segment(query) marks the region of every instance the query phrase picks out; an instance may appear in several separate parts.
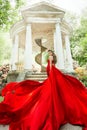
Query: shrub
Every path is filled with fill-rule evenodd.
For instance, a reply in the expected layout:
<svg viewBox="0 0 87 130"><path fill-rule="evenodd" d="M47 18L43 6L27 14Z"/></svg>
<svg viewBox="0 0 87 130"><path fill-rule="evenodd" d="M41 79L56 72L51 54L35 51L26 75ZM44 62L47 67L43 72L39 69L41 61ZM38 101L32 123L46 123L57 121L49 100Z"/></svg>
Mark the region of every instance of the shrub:
<svg viewBox="0 0 87 130"><path fill-rule="evenodd" d="M80 80L81 80L86 87L87 87L87 74L86 76L82 76Z"/></svg>

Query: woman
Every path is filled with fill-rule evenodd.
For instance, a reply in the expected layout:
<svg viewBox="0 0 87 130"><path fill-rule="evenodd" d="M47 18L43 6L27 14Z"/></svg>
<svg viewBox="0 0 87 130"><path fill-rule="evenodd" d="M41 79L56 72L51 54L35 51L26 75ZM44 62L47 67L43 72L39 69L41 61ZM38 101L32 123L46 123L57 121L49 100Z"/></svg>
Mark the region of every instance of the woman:
<svg viewBox="0 0 87 130"><path fill-rule="evenodd" d="M47 79L42 83L40 83L36 81L30 80L26 80L18 83L16 82L10 83L4 88L2 92L2 96L4 96L4 101L0 103L0 124L9 124L9 130L59 130L61 125L68 123L70 123L76 125L82 125L84 130L87 130L87 90L83 85L83 84L73 77L68 75L66 75L59 71L55 66L54 58L53 57L53 53L50 51L47 70L49 75Z"/></svg>
<svg viewBox="0 0 87 130"><path fill-rule="evenodd" d="M47 62L48 62L46 70L47 70L47 75L49 76L50 71L53 65L54 67L57 61L56 56L52 50L48 50L48 58Z"/></svg>

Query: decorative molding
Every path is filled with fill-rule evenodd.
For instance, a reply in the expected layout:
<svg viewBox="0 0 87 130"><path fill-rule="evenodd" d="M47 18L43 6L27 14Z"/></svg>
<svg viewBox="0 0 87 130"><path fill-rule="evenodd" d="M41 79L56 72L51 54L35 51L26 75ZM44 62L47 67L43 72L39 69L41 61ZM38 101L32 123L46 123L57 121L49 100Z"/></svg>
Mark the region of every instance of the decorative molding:
<svg viewBox="0 0 87 130"><path fill-rule="evenodd" d="M41 18L37 17L33 18L34 17L29 17L26 19L26 23L54 23L58 22L58 18Z"/></svg>
<svg viewBox="0 0 87 130"><path fill-rule="evenodd" d="M12 38L18 33L24 30L25 30L26 26L24 22L24 20L22 20L18 22L11 27L10 34L11 39Z"/></svg>

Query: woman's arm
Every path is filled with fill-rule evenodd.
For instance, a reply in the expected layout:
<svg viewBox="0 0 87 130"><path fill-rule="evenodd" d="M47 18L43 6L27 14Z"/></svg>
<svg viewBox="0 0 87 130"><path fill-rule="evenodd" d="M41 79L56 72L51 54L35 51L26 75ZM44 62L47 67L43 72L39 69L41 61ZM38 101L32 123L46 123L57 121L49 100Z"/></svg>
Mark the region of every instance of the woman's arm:
<svg viewBox="0 0 87 130"><path fill-rule="evenodd" d="M53 56L49 56L50 66L50 70L52 67Z"/></svg>

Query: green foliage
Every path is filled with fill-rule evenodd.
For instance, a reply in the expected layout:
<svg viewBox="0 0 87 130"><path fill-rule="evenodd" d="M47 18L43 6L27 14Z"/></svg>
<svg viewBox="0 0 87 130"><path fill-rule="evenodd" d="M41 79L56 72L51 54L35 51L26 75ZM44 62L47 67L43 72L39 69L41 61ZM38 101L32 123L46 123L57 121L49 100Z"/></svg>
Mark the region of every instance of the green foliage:
<svg viewBox="0 0 87 130"><path fill-rule="evenodd" d="M0 0L0 28L4 27L3 28L8 24L8 21L10 21L9 19L10 15L9 17L10 14L10 11L11 7L9 1L7 0Z"/></svg>
<svg viewBox="0 0 87 130"><path fill-rule="evenodd" d="M72 30L74 30L78 27L78 23L79 17L77 14L70 12L66 12L65 16L65 20L66 20L68 24L69 22L69 24L72 28Z"/></svg>
<svg viewBox="0 0 87 130"><path fill-rule="evenodd" d="M25 4L25 1L23 0L15 0L16 5L15 8L17 9L21 7L21 6Z"/></svg>
<svg viewBox="0 0 87 130"><path fill-rule="evenodd" d="M0 96L0 101L1 103L4 99L4 97Z"/></svg>
<svg viewBox="0 0 87 130"><path fill-rule="evenodd" d="M9 61L11 54L11 43L10 45L11 42L8 34L6 33L0 32L0 65L1 65Z"/></svg>
<svg viewBox="0 0 87 130"><path fill-rule="evenodd" d="M80 19L80 23L78 23L79 25L74 31L73 29L73 33L71 37L71 47L73 58L74 59L78 61L80 65L81 66L85 65L87 62L87 17L84 16L84 13L83 13L81 18Z"/></svg>
<svg viewBox="0 0 87 130"><path fill-rule="evenodd" d="M24 0L15 0L15 7L12 7L11 2L11 0L0 0L0 29L3 30L9 30L12 25L21 18L19 15L19 7L20 7L25 3Z"/></svg>
<svg viewBox="0 0 87 130"><path fill-rule="evenodd" d="M1 29L0 36L0 65L1 65L5 62L10 60L11 50L11 44L10 44L11 42L9 37L7 33L3 33L6 32L10 29L10 28L15 22L20 20L21 19L19 11L19 7L20 9L23 4L24 6L25 1L23 0L15 0L15 6L12 6L11 0L0 0L0 31Z"/></svg>
<svg viewBox="0 0 87 130"><path fill-rule="evenodd" d="M83 76L81 79L81 80L86 87L87 87L87 76Z"/></svg>

